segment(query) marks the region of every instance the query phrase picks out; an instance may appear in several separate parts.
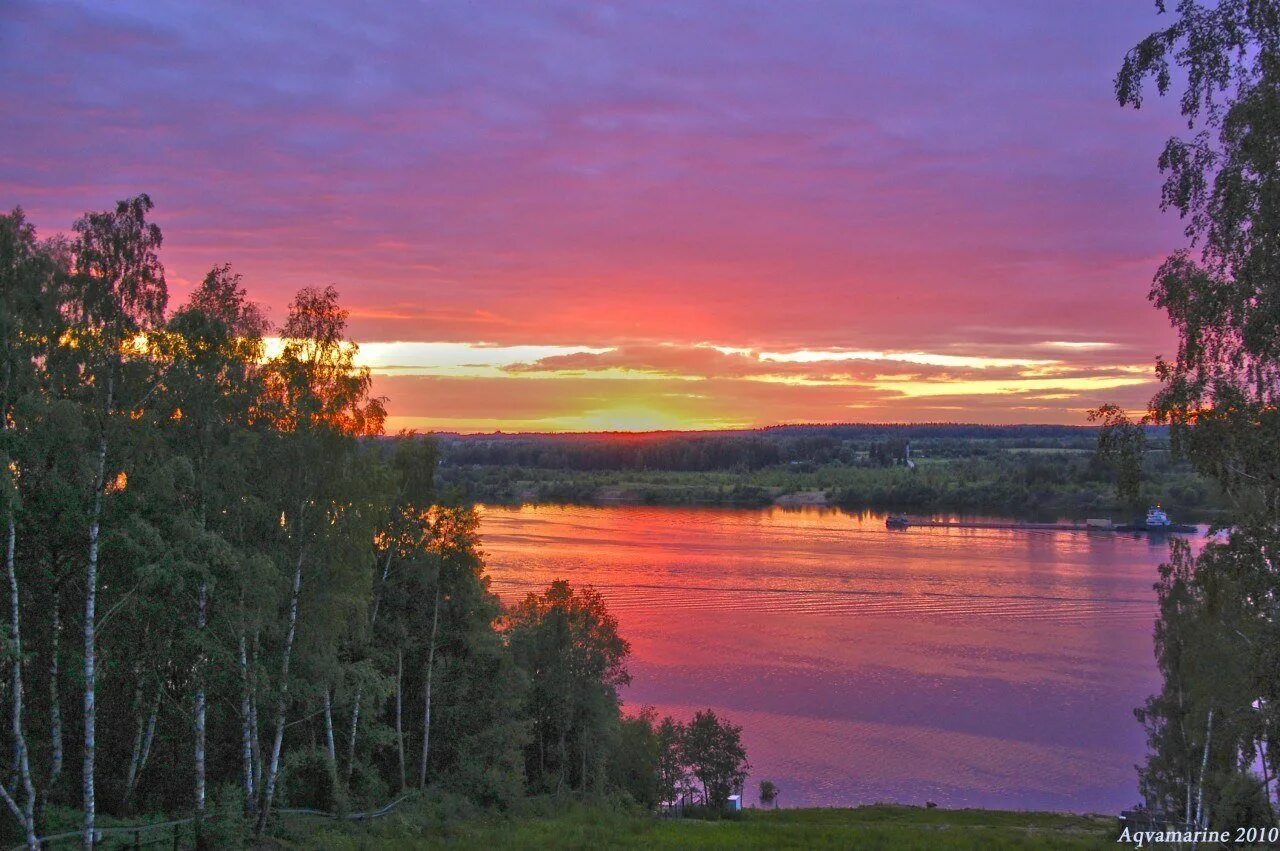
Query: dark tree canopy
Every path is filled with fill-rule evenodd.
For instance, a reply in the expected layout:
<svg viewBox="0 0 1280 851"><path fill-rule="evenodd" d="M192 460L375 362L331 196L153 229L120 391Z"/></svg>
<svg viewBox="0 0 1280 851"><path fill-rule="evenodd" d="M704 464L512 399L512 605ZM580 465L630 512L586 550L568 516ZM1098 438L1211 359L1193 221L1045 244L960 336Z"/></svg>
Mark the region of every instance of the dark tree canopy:
<svg viewBox="0 0 1280 851"><path fill-rule="evenodd" d="M1166 311L1179 336L1178 355L1157 365L1164 387L1151 406L1157 420L1175 425L1175 435L1209 473L1220 478L1231 493L1254 489L1274 509L1280 506L1280 481L1256 452L1280 425L1274 416L1280 390L1280 164L1280 4L1266 0L1222 0L1212 4L1183 0L1171 11L1171 24L1147 37L1129 52L1115 81L1120 104L1140 107L1148 81L1163 96L1181 81L1180 108L1193 135L1169 140L1158 161L1165 178L1162 203L1183 217L1191 246L1172 255L1158 271L1150 297ZM1208 424L1211 434L1196 436L1194 426Z"/></svg>
<svg viewBox="0 0 1280 851"><path fill-rule="evenodd" d="M1148 734L1149 756L1139 775L1146 804L1180 821L1220 829L1276 823L1274 779L1280 771L1280 686L1275 673L1280 656L1280 622L1273 603L1280 594L1280 275L1280 5L1272 0L1181 1L1171 8L1156 4L1170 22L1129 51L1115 82L1119 103L1139 108L1149 81L1162 96L1181 84L1180 108L1192 135L1169 140L1158 161L1165 178L1162 203L1184 219L1189 246L1169 257L1157 272L1150 298L1167 313L1180 338L1176 357L1156 364L1163 387L1150 405L1153 419L1171 425L1173 442L1232 499L1232 514L1221 521L1227 535L1208 542L1197 556L1185 543L1176 544L1156 586L1160 610L1154 641L1163 687L1137 713ZM1106 412L1111 434L1124 446L1126 423Z"/></svg>
<svg viewBox="0 0 1280 851"><path fill-rule="evenodd" d="M267 321L230 265L213 266L185 303L171 312L151 201L144 194L78 220L74 239L40 240L20 209L0 217L0 515L7 596L0 709L10 738L0 756L0 839L37 847L53 816L79 818L87 846L105 816L136 818L140 812L195 816L198 847L236 847L268 829L281 805L340 810L377 807L415 788L424 796L449 791L488 806L508 806L531 788L626 794L646 808L661 802L664 740L648 714L626 719L620 711L629 647L599 592L558 582L505 613L484 572L475 507L439 495L435 482L440 450L433 437L404 433L384 438L385 406L347 333L346 316L335 287L303 288L289 307L278 352L268 352Z"/></svg>

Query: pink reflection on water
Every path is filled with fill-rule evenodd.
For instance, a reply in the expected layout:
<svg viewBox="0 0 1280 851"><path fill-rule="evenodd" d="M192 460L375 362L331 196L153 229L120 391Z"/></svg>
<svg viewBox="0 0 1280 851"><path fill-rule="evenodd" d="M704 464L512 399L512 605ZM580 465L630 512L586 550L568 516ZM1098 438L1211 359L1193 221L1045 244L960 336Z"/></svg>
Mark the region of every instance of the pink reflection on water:
<svg viewBox="0 0 1280 851"><path fill-rule="evenodd" d="M601 590L634 648L627 702L683 716L708 705L744 726L755 782L768 777L781 785L786 805L840 805L880 801L1110 812L1137 801L1134 765L1143 756L1143 735L1131 712L1158 684L1151 648L1156 567L1169 551L1164 539L1109 533L951 529L886 530L881 515L854 516L831 510L540 506L482 511L482 538L495 591L509 601L559 578Z"/></svg>

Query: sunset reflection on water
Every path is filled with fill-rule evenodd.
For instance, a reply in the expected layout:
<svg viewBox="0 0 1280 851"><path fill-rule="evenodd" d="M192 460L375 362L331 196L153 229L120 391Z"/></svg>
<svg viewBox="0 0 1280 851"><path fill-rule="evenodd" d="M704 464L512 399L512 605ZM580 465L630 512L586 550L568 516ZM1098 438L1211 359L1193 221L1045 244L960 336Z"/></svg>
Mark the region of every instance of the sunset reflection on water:
<svg viewBox="0 0 1280 851"><path fill-rule="evenodd" d="M1156 567L1168 554L1167 542L1157 537L1104 533L917 528L890 532L879 514L855 516L833 510L527 506L483 509L481 532L494 590L508 602L559 578L600 589L632 646L633 685L623 694L629 706L648 704L682 717L708 705L742 725L753 769L748 794L765 777L780 785L783 805L843 805L877 801L1108 812L1137 802L1134 766L1144 752L1143 732L1131 713L1158 684L1151 648Z"/></svg>

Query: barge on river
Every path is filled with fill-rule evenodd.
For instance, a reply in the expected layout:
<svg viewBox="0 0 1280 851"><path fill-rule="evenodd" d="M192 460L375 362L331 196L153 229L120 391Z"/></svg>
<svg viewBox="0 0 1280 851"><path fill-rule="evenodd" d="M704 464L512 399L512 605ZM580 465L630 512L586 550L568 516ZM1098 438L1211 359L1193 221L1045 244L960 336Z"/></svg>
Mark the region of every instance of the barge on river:
<svg viewBox="0 0 1280 851"><path fill-rule="evenodd" d="M900 530L912 527L1016 530L1085 531L1140 532L1159 534L1168 533L1193 533L1199 530L1194 525L1174 523L1158 505L1149 509L1144 521L1127 524L1113 524L1109 521L1090 520L1084 523L1048 523L997 521L954 521L911 518L904 514L892 514L886 517L885 523L887 528Z"/></svg>

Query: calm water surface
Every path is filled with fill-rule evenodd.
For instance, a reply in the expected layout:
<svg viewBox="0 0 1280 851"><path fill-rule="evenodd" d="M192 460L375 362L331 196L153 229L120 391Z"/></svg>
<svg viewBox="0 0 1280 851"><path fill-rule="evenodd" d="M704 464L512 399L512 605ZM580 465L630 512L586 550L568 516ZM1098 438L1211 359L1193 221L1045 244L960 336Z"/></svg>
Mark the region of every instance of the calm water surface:
<svg viewBox="0 0 1280 851"><path fill-rule="evenodd" d="M1151 647L1156 569L1168 552L1167 541L1148 536L1070 532L943 529L885 530L882 515L855 516L830 510L542 507L484 508L481 530L496 593L509 601L560 577L602 591L634 650L626 702L685 717L708 706L742 724L753 769L748 790L767 777L780 785L784 805L847 805L876 801L1110 812L1137 802L1134 766L1144 754L1144 738L1131 710L1159 685Z"/></svg>

